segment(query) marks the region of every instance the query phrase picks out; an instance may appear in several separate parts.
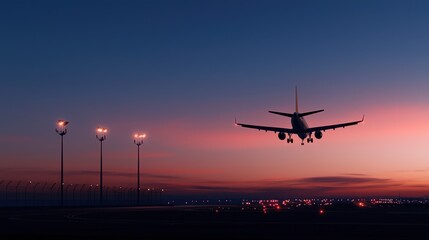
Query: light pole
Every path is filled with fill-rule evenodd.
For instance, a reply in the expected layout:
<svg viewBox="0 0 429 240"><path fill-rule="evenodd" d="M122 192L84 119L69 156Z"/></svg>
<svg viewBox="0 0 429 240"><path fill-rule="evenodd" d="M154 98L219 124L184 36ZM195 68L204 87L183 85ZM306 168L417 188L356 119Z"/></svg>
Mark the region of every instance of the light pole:
<svg viewBox="0 0 429 240"><path fill-rule="evenodd" d="M61 188L61 207L63 207L63 187L64 183L63 174L63 138L66 133L67 133L67 129L66 126L67 126L69 122L64 120L58 120L57 123L57 128L55 129L57 133L61 136L61 180L60 184Z"/></svg>
<svg viewBox="0 0 429 240"><path fill-rule="evenodd" d="M103 142L106 138L107 128L98 127L96 131L96 137L100 142L100 202L99 202L101 206L103 203L103 195L102 191L103 187L102 176L102 150Z"/></svg>
<svg viewBox="0 0 429 240"><path fill-rule="evenodd" d="M146 134L134 134L134 144L138 145L137 146L137 205L140 205L140 145L144 144L143 143L143 140L146 136Z"/></svg>

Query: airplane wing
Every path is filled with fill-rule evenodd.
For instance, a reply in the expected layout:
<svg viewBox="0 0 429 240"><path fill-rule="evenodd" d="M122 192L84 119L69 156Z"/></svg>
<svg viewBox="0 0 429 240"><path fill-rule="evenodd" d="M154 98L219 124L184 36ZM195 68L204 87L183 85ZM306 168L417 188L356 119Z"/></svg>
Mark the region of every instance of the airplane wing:
<svg viewBox="0 0 429 240"><path fill-rule="evenodd" d="M348 126L355 125L364 121L364 115L363 118L361 120L357 121L350 122L337 124L331 125L322 126L310 128L307 129L307 132L323 131L332 129L335 130L337 128L344 128Z"/></svg>
<svg viewBox="0 0 429 240"><path fill-rule="evenodd" d="M238 127L239 126L247 128L250 128L267 131L278 132L291 133L289 134L296 133L293 129L285 128L275 127L263 126L253 125L238 123L237 122L235 123Z"/></svg>

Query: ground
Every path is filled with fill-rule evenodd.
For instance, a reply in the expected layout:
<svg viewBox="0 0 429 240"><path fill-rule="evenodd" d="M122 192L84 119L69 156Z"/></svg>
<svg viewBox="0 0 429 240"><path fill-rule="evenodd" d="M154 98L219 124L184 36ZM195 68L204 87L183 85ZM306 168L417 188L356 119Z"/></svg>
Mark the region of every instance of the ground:
<svg viewBox="0 0 429 240"><path fill-rule="evenodd" d="M247 209L243 210L241 206L163 206L159 207L65 208L0 208L1 217L0 222L2 239L174 239L180 238L191 239L361 239L429 239L429 210L425 208L406 208L396 207L357 209L326 209L322 214L318 208L270 210L265 213L259 209Z"/></svg>

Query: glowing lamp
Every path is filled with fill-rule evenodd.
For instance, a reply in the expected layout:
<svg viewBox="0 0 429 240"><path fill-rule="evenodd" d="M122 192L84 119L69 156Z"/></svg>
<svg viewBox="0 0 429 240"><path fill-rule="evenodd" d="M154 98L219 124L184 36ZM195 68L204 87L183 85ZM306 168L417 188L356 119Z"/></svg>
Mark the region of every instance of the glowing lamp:
<svg viewBox="0 0 429 240"><path fill-rule="evenodd" d="M107 128L98 127L96 130L98 133L107 133Z"/></svg>
<svg viewBox="0 0 429 240"><path fill-rule="evenodd" d="M58 120L57 123L58 126L61 127L65 127L69 122L65 120Z"/></svg>
<svg viewBox="0 0 429 240"><path fill-rule="evenodd" d="M136 133L135 135L134 133L134 138L137 139L142 139L146 137L146 134L144 134Z"/></svg>

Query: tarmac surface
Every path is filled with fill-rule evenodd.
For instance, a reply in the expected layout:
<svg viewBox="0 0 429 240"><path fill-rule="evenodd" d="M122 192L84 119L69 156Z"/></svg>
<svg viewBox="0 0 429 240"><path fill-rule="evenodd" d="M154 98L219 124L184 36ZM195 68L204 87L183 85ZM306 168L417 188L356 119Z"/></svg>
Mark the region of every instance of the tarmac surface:
<svg viewBox="0 0 429 240"><path fill-rule="evenodd" d="M317 208L310 208L299 210L271 210L264 213L259 210L244 210L239 206L162 206L158 207L66 208L0 208L0 239L172 239L182 238L187 239L361 239L429 239L429 210L424 208L397 208L357 209L336 209L326 210L322 215Z"/></svg>

